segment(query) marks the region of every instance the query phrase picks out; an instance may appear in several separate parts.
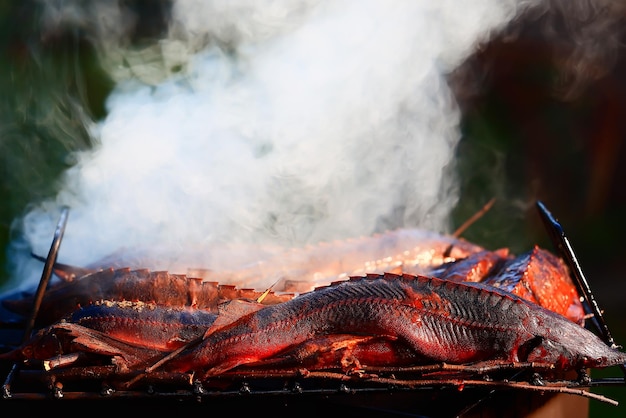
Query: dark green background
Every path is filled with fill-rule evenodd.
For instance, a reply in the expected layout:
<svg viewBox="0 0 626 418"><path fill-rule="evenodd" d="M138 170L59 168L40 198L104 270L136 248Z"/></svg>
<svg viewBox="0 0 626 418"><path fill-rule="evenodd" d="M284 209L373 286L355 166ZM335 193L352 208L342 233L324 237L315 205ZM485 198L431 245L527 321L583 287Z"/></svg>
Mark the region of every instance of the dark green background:
<svg viewBox="0 0 626 418"><path fill-rule="evenodd" d="M565 77L560 57L567 52L542 37L535 22L521 22L514 39L496 38L449 77L463 111L462 130L463 136L457 150L461 187L461 199L454 211L454 226L459 226L494 196L497 200L492 209L464 233L465 238L489 248L507 247L517 254L537 245L551 249L551 244L535 209L534 202L542 200L562 224L566 231L617 342L626 342L626 277L623 266L626 249L626 188L622 180L626 177L626 80L626 55L622 49L617 50L613 61L596 63L604 66L600 74L577 83ZM6 248L11 238L11 222L26 211L29 204L56 195L58 176L72 164L71 153L92 146L83 122L104 117L104 100L114 84L99 66L94 47L79 27L42 34L36 3L0 1L0 249ZM147 18L138 20L129 45L139 45L163 29L163 16L167 2L125 2ZM626 387L597 389L624 404L618 408L591 401L591 416L624 416L626 412ZM0 253L0 284L6 277L8 254L2 249ZM619 376L618 368L593 374Z"/></svg>

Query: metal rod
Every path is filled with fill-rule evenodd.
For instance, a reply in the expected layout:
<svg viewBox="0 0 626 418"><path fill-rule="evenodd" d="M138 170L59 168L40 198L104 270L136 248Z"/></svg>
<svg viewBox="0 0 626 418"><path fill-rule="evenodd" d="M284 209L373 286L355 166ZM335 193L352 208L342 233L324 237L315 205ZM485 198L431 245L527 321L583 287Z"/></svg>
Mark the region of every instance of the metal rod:
<svg viewBox="0 0 626 418"><path fill-rule="evenodd" d="M41 303L55 264L59 249L66 225L69 208L65 206L61 210L61 214L54 234L53 239L44 267L40 281L36 292L32 310L24 331L22 342L27 342L31 335ZM19 364L14 362L2 386L2 398L8 398L12 397L11 390L11 384L19 368Z"/></svg>
<svg viewBox="0 0 626 418"><path fill-rule="evenodd" d="M9 372L6 377L2 387L2 397L5 399L12 397L11 392L11 385L15 375L18 369L18 363L13 363L13 364Z"/></svg>
<svg viewBox="0 0 626 418"><path fill-rule="evenodd" d="M579 263L566 235L561 225L552 215L541 201L537 201L537 205L539 212L554 245L561 254L563 258L569 266L574 277L577 288L588 304L584 307L591 312L585 312L593 314L593 319L596 326L603 337L606 344L613 348L618 348L606 324L601 311L594 297L590 287L583 273Z"/></svg>
<svg viewBox="0 0 626 418"><path fill-rule="evenodd" d="M561 225L552 215L541 201L537 201L537 206L543 222L549 234L554 246L556 247L572 271L578 291L582 294L586 302L583 306L586 312L593 314L592 320L602 335L604 342L610 347L616 349L620 348L615 342L603 317L602 312L594 297L590 287L584 275L571 245ZM620 367L626 381L626 365L621 363Z"/></svg>
<svg viewBox="0 0 626 418"><path fill-rule="evenodd" d="M65 230L69 208L65 205L61 210L61 214L55 231L53 239L44 267L42 274L35 296L30 318L26 326L23 338L23 342L25 342L30 338L42 300L54 267L63 235Z"/></svg>

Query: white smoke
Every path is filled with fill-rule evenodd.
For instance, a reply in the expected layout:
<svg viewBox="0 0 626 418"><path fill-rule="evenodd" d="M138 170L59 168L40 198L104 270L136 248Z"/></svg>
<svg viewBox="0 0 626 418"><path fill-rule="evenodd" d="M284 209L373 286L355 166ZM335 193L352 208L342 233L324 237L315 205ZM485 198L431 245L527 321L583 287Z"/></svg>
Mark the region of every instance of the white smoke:
<svg viewBox="0 0 626 418"><path fill-rule="evenodd" d="M58 261L83 267L118 251L157 250L168 257L154 259L148 269L171 269L180 255L201 253L210 246L236 242L291 246L364 235L400 227L415 227L444 232L449 229L449 215L458 198L453 159L459 136L459 112L444 77L463 61L478 44L516 15L516 1L268 1L176 1L169 36L160 41L160 70L150 71L150 63L137 60L127 68L108 67L119 83L107 101L108 116L92 128L97 147L75 155L76 164L64 175L64 186L56 199L35 208L21 220L26 242L36 254L47 255L62 204L71 207ZM41 274L41 263L29 277L25 268L15 271L20 283L33 283ZM196 264L211 262L207 253ZM62 9L50 14L61 20Z"/></svg>

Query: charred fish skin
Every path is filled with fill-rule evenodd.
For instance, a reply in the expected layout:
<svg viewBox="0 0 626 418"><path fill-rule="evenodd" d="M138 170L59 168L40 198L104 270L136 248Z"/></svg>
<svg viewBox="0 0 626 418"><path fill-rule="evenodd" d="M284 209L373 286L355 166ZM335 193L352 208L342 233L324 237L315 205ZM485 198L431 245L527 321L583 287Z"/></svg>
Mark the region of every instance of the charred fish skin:
<svg viewBox="0 0 626 418"><path fill-rule="evenodd" d="M564 261L536 245L533 249L518 256L511 255L506 248L493 251L486 250L471 254L466 258L459 260L455 260L429 272L429 275L456 282L478 282L507 291L562 315L566 317L580 325L584 325L585 312L576 288L570 277L570 273Z"/></svg>
<svg viewBox="0 0 626 418"><path fill-rule="evenodd" d="M506 262L502 268L494 274L486 278L482 282L491 286L498 287L567 317L580 325L584 324L585 313L577 290L571 278L569 270L564 261L553 254L535 245L534 248Z"/></svg>
<svg viewBox="0 0 626 418"><path fill-rule="evenodd" d="M626 354L609 347L590 331L557 314L507 292L477 283L458 283L442 280L434 277L385 274L354 278L312 291L281 304L269 306L247 315L209 335L198 347L185 351L168 365L171 370L197 372L207 378L238 366L264 360L310 340L333 334L356 334L397 338L408 345L421 357L441 362L458 363L495 360L551 363L561 370L576 369L588 367L607 367L626 362Z"/></svg>
<svg viewBox="0 0 626 418"><path fill-rule="evenodd" d="M132 270L128 268L115 269L110 268L88 274L78 278L71 282L65 282L47 290L41 302L36 325L40 327L51 325L76 310L89 306L102 300L107 300L154 303L161 306L173 308L195 308L205 310L216 314L222 302L234 299L255 299L265 292L205 281L200 278L161 271L151 271L147 269ZM31 295L20 299L4 299L0 301L5 309L23 316L29 314L35 298ZM292 294L278 294L270 292L265 295L262 303L267 304L279 303L292 298Z"/></svg>
<svg viewBox="0 0 626 418"><path fill-rule="evenodd" d="M186 307L175 308L159 306L152 303L123 301L108 301L104 300L78 309L55 324L41 329L26 342L9 352L0 354L0 360L9 359L21 361L38 360L45 360L58 355L80 352L96 354L103 353L100 337L114 339L127 347L127 353L136 349L139 354L143 351L169 352L200 338L217 318L217 314L207 311ZM80 336L80 344L75 344L76 336Z"/></svg>
<svg viewBox="0 0 626 418"><path fill-rule="evenodd" d="M128 268L112 269L110 268L88 274L77 279L72 282L66 282L47 290L41 302L37 325L42 326L52 324L78 308L87 306L99 300L111 300L114 296L118 300L138 300L148 302L153 302L166 306L197 306L217 312L218 294L217 286L212 283L203 283L199 280L161 271L154 272L147 269L132 270ZM29 297L24 299L14 300L2 300L3 305L11 311L22 314L28 313L32 306L33 298Z"/></svg>
<svg viewBox="0 0 626 418"><path fill-rule="evenodd" d="M215 320L218 315L209 311L187 307L164 307L151 303L123 301L109 301L105 300L80 308L67 317L66 321L104 333L123 342L162 351L171 351L202 336Z"/></svg>

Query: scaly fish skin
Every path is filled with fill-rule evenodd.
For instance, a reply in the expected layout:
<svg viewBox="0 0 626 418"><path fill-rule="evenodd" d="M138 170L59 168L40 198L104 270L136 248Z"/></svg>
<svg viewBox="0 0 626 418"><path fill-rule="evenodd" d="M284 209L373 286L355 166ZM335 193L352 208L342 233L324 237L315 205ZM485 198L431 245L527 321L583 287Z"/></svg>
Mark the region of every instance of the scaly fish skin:
<svg viewBox="0 0 626 418"><path fill-rule="evenodd" d="M238 366L262 361L308 341L335 334L349 334L395 338L411 347L419 358L427 358L434 362L463 363L494 360L552 363L559 370L607 367L626 362L626 354L609 347L590 331L562 316L507 292L477 283L460 283L423 276L385 274L353 278L308 292L283 303L264 307L212 332L199 346L184 352L165 367L173 371L193 371L207 378Z"/></svg>

